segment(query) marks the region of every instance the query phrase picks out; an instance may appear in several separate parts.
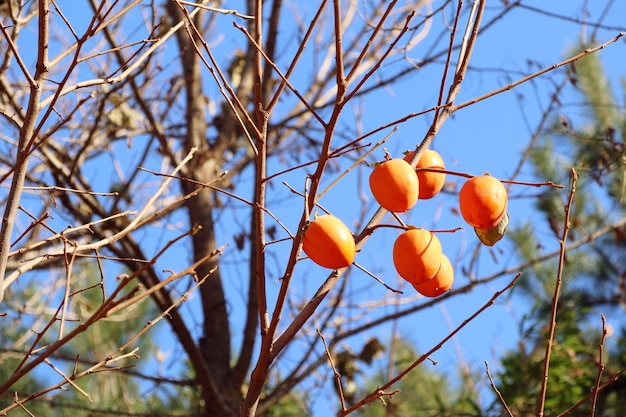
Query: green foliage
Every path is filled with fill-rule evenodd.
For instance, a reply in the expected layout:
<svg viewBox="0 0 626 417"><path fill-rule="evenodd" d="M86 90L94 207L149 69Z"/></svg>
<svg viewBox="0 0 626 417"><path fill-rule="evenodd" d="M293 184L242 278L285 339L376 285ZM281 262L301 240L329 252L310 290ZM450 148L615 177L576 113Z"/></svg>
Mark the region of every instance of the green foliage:
<svg viewBox="0 0 626 417"><path fill-rule="evenodd" d="M572 64L571 68L573 71L573 80L576 84L580 92L589 104L593 113L593 117L594 127L600 131L615 128L614 124L619 115L612 92L611 87L601 63L599 55L595 54L590 54ZM578 51L571 51L570 53L583 51L586 46L581 46Z"/></svg>
<svg viewBox="0 0 626 417"><path fill-rule="evenodd" d="M596 361L599 334L591 329L582 329L577 322L575 309L568 306L559 317L557 329L552 348L549 372L549 381L545 408L551 413L566 409L577 402L591 391L594 384L598 368ZM539 393L543 372L543 360L546 350L547 326L527 332L531 338L520 341L518 351L508 353L502 357L502 367L505 371L498 375L498 388L515 416L535 415L539 402ZM588 409L581 414L572 415L588 415Z"/></svg>
<svg viewBox="0 0 626 417"><path fill-rule="evenodd" d="M24 356L24 348L28 341L20 340L20 336L28 333L29 322L30 318L26 315L15 316L10 324L6 323L10 318L9 316L0 317L4 325L0 326L0 382L7 381L20 364ZM41 391L45 387L45 383L36 372L31 372L18 381L0 397L0 410L15 403L16 399L21 401L28 397ZM22 408L17 408L10 412L8 416L25 417L30 413L39 417L57 416L58 414L49 403L35 400L29 402ZM36 294L36 288L28 287L24 289L25 300L31 300Z"/></svg>
<svg viewBox="0 0 626 417"><path fill-rule="evenodd" d="M276 402L270 405L258 414L266 417L299 417L313 414L310 396L308 391L297 388L285 394L275 397ZM284 381L284 377L279 370L270 376L264 388L264 396L271 396L276 389L280 390L279 384Z"/></svg>
<svg viewBox="0 0 626 417"><path fill-rule="evenodd" d="M384 405L380 402L369 403L359 412L362 417L424 416L476 416L480 414L474 391L468 385L462 384L456 389L446 377L432 369L428 361L414 369L396 385L388 391L395 391L394 395L384 397ZM405 369L420 356L407 341L401 339L397 341L394 355L395 359L392 368L399 372ZM384 381L388 380L388 368L380 369L375 377L367 381L366 386L367 393L373 391Z"/></svg>
<svg viewBox="0 0 626 417"><path fill-rule="evenodd" d="M577 143L575 157L576 164L582 169L586 170L591 178L604 188L609 196L614 199L613 203L617 203L616 207L623 208L626 173L625 145L626 141L626 116L618 109L622 108L613 95L611 88L601 64L600 58L596 55L589 55L575 64L575 79L582 94L589 106L594 117L589 125L582 128L575 136ZM626 94L626 85L623 90Z"/></svg>
<svg viewBox="0 0 626 417"><path fill-rule="evenodd" d="M100 416L111 417L124 413L150 413L154 415L187 415L193 407L189 400L194 395L183 388L166 390L160 389L150 380L135 377L141 374L142 358L150 359L159 348L153 345L150 337L143 335L125 353L137 347L137 353L126 360L114 363L109 369L80 379L77 383L89 396L81 395L76 389L65 399L73 407L84 407L84 412L79 410L73 414L77 417L93 415L90 410L98 409ZM157 314L149 301L144 301L125 311L123 315L111 317L98 322L72 340L63 350L69 352L78 352L85 361L78 369L80 371L114 352L130 338L137 334ZM90 315L101 300L99 288L94 289L76 294L73 299L73 308L76 313L84 318ZM155 371L149 371L148 375L153 375ZM150 391L149 395L144 394L146 390ZM137 398L143 399L138 403Z"/></svg>
<svg viewBox="0 0 626 417"><path fill-rule="evenodd" d="M28 411L39 417L62 415L76 417L100 416L105 417L133 414L160 416L190 415L195 398L189 387L182 386L167 390L160 387L153 371L146 372L147 378L142 375L142 361L154 357L158 349L152 342L147 333L136 339L134 344L122 353L129 353L137 348L136 353L121 361L114 361L108 366L73 381L73 386L65 385L63 395L47 396L45 402L37 399L24 404ZM157 315L154 305L147 300L124 311L123 315L115 315L96 322L59 349L50 359L50 363L68 377L84 371L113 354ZM82 288L74 288L66 310L63 334L67 333L94 313L102 301L103 296L96 270L89 263L76 268L80 271ZM32 341L21 342L19 349L10 350L20 335L28 334L29 321L25 317L13 326L0 326L0 347L8 350L0 355L0 381L6 381L15 369ZM47 367L43 372L31 372L16 383L8 392L17 392L20 400L62 380L58 373L49 374ZM54 342L61 332L59 323L55 322L42 336L37 348ZM12 404L14 398L0 398L0 410ZM39 330L51 318L44 316L33 328ZM24 411L17 409L10 412L10 416L29 415ZM27 289L25 295L31 294L35 300L39 299L34 291Z"/></svg>
<svg viewBox="0 0 626 417"><path fill-rule="evenodd" d="M307 401L307 397L306 393L295 391L297 392L292 392L282 397L278 403L269 408L267 412L263 415L266 417L299 417L310 414L310 410L306 407Z"/></svg>

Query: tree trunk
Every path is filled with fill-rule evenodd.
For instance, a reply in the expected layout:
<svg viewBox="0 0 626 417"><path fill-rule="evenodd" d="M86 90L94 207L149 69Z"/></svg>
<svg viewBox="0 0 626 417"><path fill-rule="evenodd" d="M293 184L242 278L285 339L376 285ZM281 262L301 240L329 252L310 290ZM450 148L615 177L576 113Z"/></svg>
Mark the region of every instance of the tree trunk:
<svg viewBox="0 0 626 417"><path fill-rule="evenodd" d="M239 391L232 385L230 364L231 356L230 333L225 296L217 258L213 257L196 269L198 277L210 276L200 288L200 293L203 311L203 335L199 343L206 366L210 371L212 386L219 392L207 392L212 388L203 386L204 408L203 415L214 417L233 417L239 415ZM192 179L204 183L213 182L221 169L222 153L211 149L206 136L207 126L204 95L202 85L200 60L187 31L178 31L178 39L181 61L184 74L186 97L186 125L187 129L183 142L184 154L196 147L196 154L183 174ZM190 226L200 227L192 238L193 248L193 262L202 258L216 249L215 228L212 213L213 203L212 192L207 187L186 202ZM199 188L197 184L182 180L180 185L185 195ZM184 18L174 1L167 4L171 15L177 20ZM200 12L195 19L198 28L201 17ZM197 371L203 368L199 366L195 366Z"/></svg>

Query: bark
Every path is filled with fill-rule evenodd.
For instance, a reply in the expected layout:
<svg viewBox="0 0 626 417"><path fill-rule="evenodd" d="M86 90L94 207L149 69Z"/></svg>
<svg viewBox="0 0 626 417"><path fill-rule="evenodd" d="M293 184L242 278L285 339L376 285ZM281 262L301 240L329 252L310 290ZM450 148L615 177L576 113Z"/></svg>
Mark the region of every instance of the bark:
<svg viewBox="0 0 626 417"><path fill-rule="evenodd" d="M219 391L216 396L207 391L210 387L203 386L204 406L203 415L215 417L238 415L239 390L232 384L230 362L231 356L230 333L227 308L221 274L218 267L199 289L203 311L203 335L200 341L200 348L213 385ZM210 147L206 135L207 127L200 61L189 33L185 31L180 31L177 38L180 50L180 57L185 84L186 98L186 122L187 130L183 141L184 153L195 147L197 155L191 162L185 175L194 180L205 183L213 182L221 168L221 158L222 152ZM193 237L193 261L198 260L216 249L215 225L213 215L214 200L211 191L205 188L187 202L186 206L190 224L200 226L199 230ZM204 276L217 266L217 259L213 258L197 268L198 276ZM179 8L173 1L167 5L170 14L176 21L184 18ZM181 184L182 190L185 194L192 192L198 185L182 180ZM196 23L202 20L202 12L196 15ZM203 369L196 366L197 371Z"/></svg>
<svg viewBox="0 0 626 417"><path fill-rule="evenodd" d="M200 288L203 312L203 336L200 341L200 346L209 375L210 385L204 387L204 416L236 416L240 414L241 388L250 365L258 323L257 293L254 274L250 275L248 311L240 355L235 365L231 369L231 338L227 306L219 267ZM181 53L180 58L185 79L186 101L186 121L187 130L183 145L186 152L195 147L197 156L192 160L186 175L197 182L209 183L216 179L222 170L224 152L236 147L241 128L229 107L225 105L219 118L218 137L210 142L207 137L207 123L202 83L201 61L188 32L180 31L177 38ZM217 246L213 213L215 201L211 190L206 188L186 203L190 224L202 227L192 238L194 261L215 250ZM238 91L243 103L249 102L249 93L252 87L249 82L249 69L245 68L242 75L242 81ZM204 276L218 264L218 260L213 258L197 269L198 276ZM176 4L172 2L168 4L168 12L176 21L184 17ZM198 185L182 180L181 185L184 194L191 193ZM202 14L198 13L194 22L197 28L201 27ZM217 397L210 391L211 387L217 387ZM256 255L254 248L250 256L254 259ZM203 368L196 366L197 371Z"/></svg>

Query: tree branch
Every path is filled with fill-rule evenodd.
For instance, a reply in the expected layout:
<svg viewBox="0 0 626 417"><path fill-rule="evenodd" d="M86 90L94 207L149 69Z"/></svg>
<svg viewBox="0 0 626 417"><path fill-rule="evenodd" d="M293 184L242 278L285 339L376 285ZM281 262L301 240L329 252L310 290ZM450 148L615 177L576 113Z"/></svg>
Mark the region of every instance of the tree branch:
<svg viewBox="0 0 626 417"><path fill-rule="evenodd" d="M560 246L559 259L557 274L552 302L547 342L543 366L543 377L539 394L537 416L542 417L544 414L545 403L549 373L550 360L552 347L556 326L556 319L558 307L558 303L561 286L567 243L567 239L570 227L570 212L572 208L574 195L576 191L576 183L578 179L578 175L575 169L572 169L571 174L572 179L568 202L565 207L565 214L562 237L559 242Z"/></svg>
<svg viewBox="0 0 626 417"><path fill-rule="evenodd" d="M49 64L48 59L49 24L49 0L39 0L38 50L35 74L30 84L30 94L28 106L24 122L20 130L19 140L14 172L0 230L0 302L2 302L4 291L3 283L9 254L11 237L28 167L28 159L29 149L34 137L40 108L39 101L42 93Z"/></svg>

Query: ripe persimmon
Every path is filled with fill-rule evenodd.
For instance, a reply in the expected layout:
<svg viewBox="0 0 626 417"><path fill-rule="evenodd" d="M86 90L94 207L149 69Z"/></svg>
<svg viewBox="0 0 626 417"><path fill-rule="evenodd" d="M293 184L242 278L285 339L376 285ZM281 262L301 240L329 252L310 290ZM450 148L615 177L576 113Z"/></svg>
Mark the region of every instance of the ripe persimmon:
<svg viewBox="0 0 626 417"><path fill-rule="evenodd" d="M439 269L441 264L442 254L442 247L440 241L434 234L429 231L424 229L412 228L401 234L396 240L393 247L393 259L394 265L399 275L412 284L419 284L428 280L434 277Z"/></svg>
<svg viewBox="0 0 626 417"><path fill-rule="evenodd" d="M356 254L354 237L350 231L341 220L334 216L329 214L318 217L307 226L304 232L302 248L308 257L314 262L321 266L332 269L336 269L346 267L352 264Z"/></svg>
<svg viewBox="0 0 626 417"><path fill-rule="evenodd" d="M496 226L504 215L507 207L508 197L506 189L502 183L497 179L487 174L473 177L465 182L460 191L459 198L460 211L463 217L468 224L476 228L487 229Z"/></svg>
<svg viewBox="0 0 626 417"><path fill-rule="evenodd" d="M445 173L438 173L418 169L417 173L419 181L419 199L431 199L440 192L444 185L446 176ZM419 162L417 163L416 168L445 169L445 166L443 160L438 152L430 149L426 149L420 158ZM410 162L415 152L414 151L407 154L404 159L408 162Z"/></svg>
<svg viewBox="0 0 626 417"><path fill-rule="evenodd" d="M408 162L402 159L390 159L376 165L369 178L370 189L377 202L385 209L392 212L405 212L412 208L417 202L419 195L419 180L415 171Z"/></svg>
<svg viewBox="0 0 626 417"><path fill-rule="evenodd" d="M421 294L427 297L436 297L443 294L451 288L454 281L454 271L448 256L442 255L440 268L434 277L420 284L413 284L413 287Z"/></svg>

